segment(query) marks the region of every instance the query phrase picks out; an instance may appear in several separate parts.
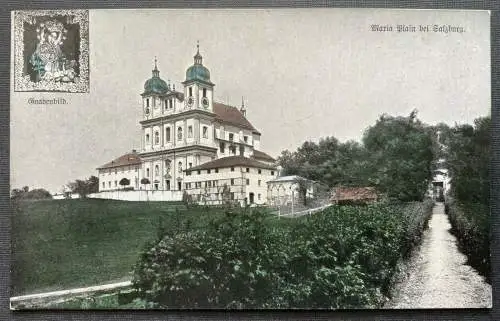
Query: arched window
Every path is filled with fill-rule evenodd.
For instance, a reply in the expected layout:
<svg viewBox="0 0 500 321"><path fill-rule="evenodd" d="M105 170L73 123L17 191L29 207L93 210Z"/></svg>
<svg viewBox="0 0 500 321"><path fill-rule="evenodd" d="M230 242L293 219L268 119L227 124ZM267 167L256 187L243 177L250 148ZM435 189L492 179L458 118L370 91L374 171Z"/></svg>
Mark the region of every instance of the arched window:
<svg viewBox="0 0 500 321"><path fill-rule="evenodd" d="M159 176L159 166L157 165L155 165L155 175L156 177Z"/></svg>
<svg viewBox="0 0 500 321"><path fill-rule="evenodd" d="M146 171L146 177L149 177L149 168L147 168Z"/></svg>
<svg viewBox="0 0 500 321"><path fill-rule="evenodd" d="M182 162L178 162L178 172L181 173L182 173Z"/></svg>
<svg viewBox="0 0 500 321"><path fill-rule="evenodd" d="M159 144L159 132L157 131L155 131L154 136L155 144Z"/></svg>
<svg viewBox="0 0 500 321"><path fill-rule="evenodd" d="M165 133L165 138L167 142L170 142L171 138L171 131L170 127L167 127Z"/></svg>
<svg viewBox="0 0 500 321"><path fill-rule="evenodd" d="M146 107L149 107L150 106L150 102L149 99L150 98L146 99Z"/></svg>
<svg viewBox="0 0 500 321"><path fill-rule="evenodd" d="M178 139L179 141L182 140L182 127L178 127L177 134Z"/></svg>
<svg viewBox="0 0 500 321"><path fill-rule="evenodd" d="M208 128L207 126L203 126L202 130L203 138L208 138Z"/></svg>
<svg viewBox="0 0 500 321"><path fill-rule="evenodd" d="M146 144L149 144L149 140L150 138L149 134L146 134L145 138L146 140Z"/></svg>

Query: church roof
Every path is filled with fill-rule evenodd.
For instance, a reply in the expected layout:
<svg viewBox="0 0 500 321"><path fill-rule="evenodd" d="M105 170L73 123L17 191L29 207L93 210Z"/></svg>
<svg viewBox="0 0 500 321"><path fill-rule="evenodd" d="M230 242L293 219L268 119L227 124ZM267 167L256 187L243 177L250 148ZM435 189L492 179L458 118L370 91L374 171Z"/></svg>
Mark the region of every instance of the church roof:
<svg viewBox="0 0 500 321"><path fill-rule="evenodd" d="M258 134L260 134L246 118L239 110L238 108L220 103L214 102L213 105L213 109L216 116L216 121L232 125L250 130Z"/></svg>
<svg viewBox="0 0 500 321"><path fill-rule="evenodd" d="M188 169L185 171L191 171L207 169L224 168L236 166L243 166L274 170L276 167L265 164L254 159L241 156L228 156L230 157L225 157L213 160L197 166Z"/></svg>
<svg viewBox="0 0 500 321"><path fill-rule="evenodd" d="M259 159L262 160L273 162L274 162L277 160L275 159L266 153L262 152L263 151L254 150L253 155L252 157L259 160Z"/></svg>
<svg viewBox="0 0 500 321"><path fill-rule="evenodd" d="M141 160L138 154L134 151L135 152L128 153L117 158L97 168L98 169L102 169L113 168L117 167L133 165L137 165L141 164Z"/></svg>
<svg viewBox="0 0 500 321"><path fill-rule="evenodd" d="M216 102L213 102L213 111L216 115L216 121L243 128L253 131L255 133L260 135L260 133L246 118L240 111L237 107L231 106ZM184 101L184 94L180 92L174 91L170 91L169 93L176 96L179 100Z"/></svg>

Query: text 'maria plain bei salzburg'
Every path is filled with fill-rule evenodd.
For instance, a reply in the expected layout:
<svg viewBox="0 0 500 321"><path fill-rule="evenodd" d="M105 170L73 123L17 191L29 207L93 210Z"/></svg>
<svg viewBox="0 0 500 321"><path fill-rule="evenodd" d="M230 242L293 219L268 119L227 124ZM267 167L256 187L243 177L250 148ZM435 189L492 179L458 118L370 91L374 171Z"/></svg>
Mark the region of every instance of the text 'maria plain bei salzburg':
<svg viewBox="0 0 500 321"><path fill-rule="evenodd" d="M414 25L408 24L410 25L400 24L395 25L387 24L371 24L370 27L371 31L378 32L405 32L409 33L414 32L424 32L447 33L461 33L465 32L465 28L461 26L455 26L444 24L434 24Z"/></svg>

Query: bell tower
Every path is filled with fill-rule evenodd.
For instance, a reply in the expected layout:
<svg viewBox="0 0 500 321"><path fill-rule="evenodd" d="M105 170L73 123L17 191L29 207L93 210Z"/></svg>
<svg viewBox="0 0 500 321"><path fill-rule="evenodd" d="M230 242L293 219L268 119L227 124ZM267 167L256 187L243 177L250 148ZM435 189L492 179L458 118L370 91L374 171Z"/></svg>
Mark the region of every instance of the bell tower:
<svg viewBox="0 0 500 321"><path fill-rule="evenodd" d="M185 107L187 109L198 109L213 112L213 93L214 85L210 80L210 71L203 65L202 61L203 59L199 51L199 42L197 45L197 51L194 57L194 64L187 69L186 74L186 79L183 83L184 87Z"/></svg>

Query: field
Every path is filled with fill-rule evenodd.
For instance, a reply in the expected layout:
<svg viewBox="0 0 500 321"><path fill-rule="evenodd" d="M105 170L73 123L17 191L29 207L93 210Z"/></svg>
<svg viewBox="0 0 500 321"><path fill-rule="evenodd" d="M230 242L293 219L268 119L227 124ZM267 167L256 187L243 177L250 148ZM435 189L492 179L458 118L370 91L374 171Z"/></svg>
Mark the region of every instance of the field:
<svg viewBox="0 0 500 321"><path fill-rule="evenodd" d="M76 200L23 201L15 204L15 214L13 218L13 264L12 273L13 295L18 295L94 285L132 279L138 292L124 300L122 295L98 296L91 300L75 299L53 308L119 308L164 307L173 308L212 307L245 308L340 308L379 307L387 294L398 262L405 258L419 240L429 215L432 203L381 204L366 206L334 206L314 215L296 218L277 218L264 209L232 209L194 207L187 209L182 203L172 204L157 202L127 202L107 200L86 199Z"/></svg>
<svg viewBox="0 0 500 321"><path fill-rule="evenodd" d="M187 211L182 203L144 202L127 202L108 200L87 199L83 200L62 200L22 201L14 204L14 213L12 220L12 295L19 295L58 290L120 281L131 277L130 273L146 243L156 239L159 225L171 230L178 227L180 216L191 217L193 226L201 226L207 223L204 218L217 214L200 209Z"/></svg>

